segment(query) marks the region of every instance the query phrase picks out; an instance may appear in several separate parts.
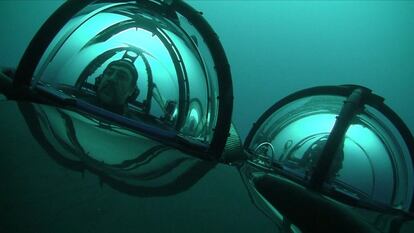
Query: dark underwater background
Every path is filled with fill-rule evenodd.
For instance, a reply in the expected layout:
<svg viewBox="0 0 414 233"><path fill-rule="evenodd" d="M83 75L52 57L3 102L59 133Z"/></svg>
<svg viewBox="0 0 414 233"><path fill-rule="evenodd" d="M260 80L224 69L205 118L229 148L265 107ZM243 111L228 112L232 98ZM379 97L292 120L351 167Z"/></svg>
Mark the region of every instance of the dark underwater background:
<svg viewBox="0 0 414 233"><path fill-rule="evenodd" d="M198 10L203 12L205 17L219 35L228 57L232 69L234 92L234 103L233 120L244 140L252 124L264 111L278 100L291 93L301 89L319 85L357 84L366 86L386 99L386 103L398 113L412 131L414 131L414 107L413 103L414 81L414 1L317 1L313 2L269 1L186 1ZM0 3L0 67L16 67L29 42L41 25L54 10L65 1L2 1Z"/></svg>

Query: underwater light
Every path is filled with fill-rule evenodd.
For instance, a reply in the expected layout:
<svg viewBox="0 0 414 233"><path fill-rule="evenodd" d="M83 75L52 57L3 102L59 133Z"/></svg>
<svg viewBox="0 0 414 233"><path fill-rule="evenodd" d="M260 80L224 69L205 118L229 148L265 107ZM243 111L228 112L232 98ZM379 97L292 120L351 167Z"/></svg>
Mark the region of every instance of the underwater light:
<svg viewBox="0 0 414 233"><path fill-rule="evenodd" d="M217 158L223 150L230 126L232 107L232 89L230 69L223 49L217 36L201 14L182 1L143 0L139 1L124 1L90 0L88 1L67 1L48 19L35 36L24 54L16 72L13 85L20 92L12 97L16 99L31 98L25 92L30 89L38 96L48 96L41 101L49 101L101 117L136 130L149 137L198 153L206 154ZM106 88L100 81L103 77L113 75L106 69L118 61L118 67L124 67L124 76L129 77L129 73L132 69L134 83L130 89L121 89L119 79L113 78ZM104 92L105 88L115 90L119 94L98 93ZM122 104L125 99L128 101L126 110Z"/></svg>
<svg viewBox="0 0 414 233"><path fill-rule="evenodd" d="M279 101L264 113L254 125L247 138L244 147L250 154L249 163L261 168L289 178L312 189L342 200L346 200L354 203L363 203L380 208L390 208L413 212L414 178L413 164L414 158L414 144L412 135L400 118L388 107L383 102L383 98L372 93L369 89L359 86L344 85L346 86L326 86L307 89L295 93Z"/></svg>

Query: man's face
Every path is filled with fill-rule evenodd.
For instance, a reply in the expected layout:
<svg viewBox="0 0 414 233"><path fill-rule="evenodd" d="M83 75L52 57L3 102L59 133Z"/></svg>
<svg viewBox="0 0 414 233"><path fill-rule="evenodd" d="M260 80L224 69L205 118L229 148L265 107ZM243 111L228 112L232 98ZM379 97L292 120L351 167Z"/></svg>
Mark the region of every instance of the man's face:
<svg viewBox="0 0 414 233"><path fill-rule="evenodd" d="M107 68L104 72L100 83L97 89L97 95L100 101L104 104L111 106L118 106L126 104L128 97L134 92L135 84L133 82L134 78L132 72L121 64L114 64Z"/></svg>

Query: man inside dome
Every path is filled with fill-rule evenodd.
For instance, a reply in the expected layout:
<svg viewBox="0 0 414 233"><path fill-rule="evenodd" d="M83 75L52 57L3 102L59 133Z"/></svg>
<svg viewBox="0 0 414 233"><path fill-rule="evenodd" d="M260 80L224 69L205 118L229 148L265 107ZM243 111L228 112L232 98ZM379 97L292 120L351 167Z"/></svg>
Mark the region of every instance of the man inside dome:
<svg viewBox="0 0 414 233"><path fill-rule="evenodd" d="M102 75L97 78L95 83L96 87L96 92L98 100L98 104L102 107L113 112L121 114L126 114L128 109L128 103L131 98L136 98L139 94L139 90L137 86L138 73L134 65L131 61L124 59L120 59L112 62L107 66Z"/></svg>
<svg viewBox="0 0 414 233"><path fill-rule="evenodd" d="M137 86L138 76L138 72L133 62L128 59L123 58L112 62L106 67L102 75L96 79L95 84L98 105L110 111L123 115L128 115L128 103L137 98L140 92ZM164 114L161 118L164 121L172 121L173 114L176 108L175 101L164 101L155 84L154 87L157 91L154 91L152 96L161 108Z"/></svg>

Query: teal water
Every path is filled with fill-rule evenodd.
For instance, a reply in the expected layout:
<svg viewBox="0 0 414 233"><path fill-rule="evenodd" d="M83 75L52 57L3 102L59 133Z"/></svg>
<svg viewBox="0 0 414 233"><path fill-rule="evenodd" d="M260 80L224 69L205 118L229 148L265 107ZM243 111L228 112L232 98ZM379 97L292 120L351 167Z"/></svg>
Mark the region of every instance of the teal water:
<svg viewBox="0 0 414 233"><path fill-rule="evenodd" d="M328 1L309 2L267 1L188 1L192 6L201 11L220 37L227 54L232 69L234 89L234 108L233 119L243 138L247 135L252 123L274 102L295 91L317 85L356 84L367 86L386 98L386 103L400 115L412 131L414 131L414 113L411 94L414 90L414 11L414 1L363 1L359 2L343 1L332 2ZM1 28L0 47L0 66L16 67L30 40L42 23L64 1L0 1Z"/></svg>
<svg viewBox="0 0 414 233"><path fill-rule="evenodd" d="M188 1L192 6L201 11L220 37L230 63L233 76L234 98L233 121L244 139L253 122L270 106L288 94L304 88L320 85L355 84L367 86L386 99L386 103L398 113L414 133L414 107L412 103L414 87L414 1L363 1L359 2L343 1L296 2L284 1L206 1ZM9 170L0 169L10 178L5 187L15 187L19 196L9 195L18 203L34 202L33 206L28 213L34 213L27 226L48 222L58 213L51 229L67 226L67 232L74 232L87 226L86 230L99 229L100 220L105 220L101 230L115 222L122 223L125 229L135 227L139 220L155 227L152 231L165 232L181 225L191 233L196 226L202 229L228 229L227 231L249 231L242 222L260 232L270 229L271 222L264 218L252 204L237 172L221 164L188 192L179 193L174 199L168 197L141 199L132 197L100 184L95 174L87 173L83 176L63 169L47 156L37 144L31 145L26 138L18 138L26 143L22 153L9 153L5 156L0 156ZM34 0L28 1L0 0L0 67L16 67L28 44L38 29L51 13L65 1L58 0ZM18 142L11 133L10 143L4 143L17 152ZM19 128L25 128L26 124L19 124L12 132L29 138L29 134L24 131L19 134ZM23 213L27 207L23 205L10 215ZM33 160L21 165L21 158L27 155ZM203 221L207 213L215 218ZM9 123L3 122L3 129L9 129ZM72 219L79 220L78 224L72 224ZM114 214L113 210L125 210ZM227 210L220 206L231 206ZM60 216L70 216L67 220ZM36 203L37 198L44 201ZM257 223L248 225L249 221ZM156 214L160 219L153 218ZM189 211L191 216L186 218ZM107 232L113 231L108 227Z"/></svg>

